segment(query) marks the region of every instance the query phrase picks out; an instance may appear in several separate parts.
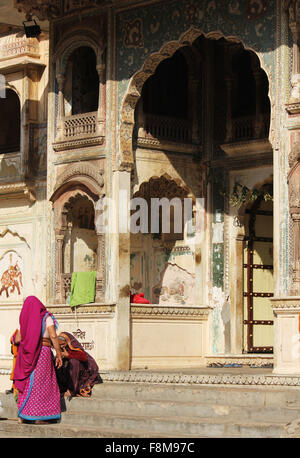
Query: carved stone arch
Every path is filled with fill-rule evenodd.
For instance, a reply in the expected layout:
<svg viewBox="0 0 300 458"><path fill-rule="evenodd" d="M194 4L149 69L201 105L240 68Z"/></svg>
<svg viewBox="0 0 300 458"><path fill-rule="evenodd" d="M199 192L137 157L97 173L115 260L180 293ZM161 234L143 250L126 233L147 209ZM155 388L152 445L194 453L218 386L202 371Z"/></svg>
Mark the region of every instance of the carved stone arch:
<svg viewBox="0 0 300 458"><path fill-rule="evenodd" d="M85 46L90 47L95 52L97 64L98 65L102 64L102 57L105 47L99 45L99 40L97 36L93 32L88 29L82 29L75 34L65 37L64 37L63 41L59 44L57 49L53 56L53 62L57 62L57 74L65 75L66 67L69 58L73 51L74 51L80 47Z"/></svg>
<svg viewBox="0 0 300 458"><path fill-rule="evenodd" d="M180 178L175 177L175 178L171 177L167 172L159 176L154 176L150 177L147 181L142 182L139 186L138 190L134 194L135 197L146 197L144 194L144 189L148 195L148 193L152 185L156 183L160 183L159 192L160 193L168 190L168 188L175 187L179 190L182 196L186 195L186 196L190 194L190 189L184 183Z"/></svg>
<svg viewBox="0 0 300 458"><path fill-rule="evenodd" d="M102 171L98 171L95 167L90 164L86 163L74 163L69 167L64 170L57 178L55 185L54 191L51 197L50 196L50 201L54 203L58 198L68 190L73 189L82 189L86 188L88 194L95 197L93 199L98 200L104 193L104 180Z"/></svg>
<svg viewBox="0 0 300 458"><path fill-rule="evenodd" d="M219 31L213 31L205 34L203 31L194 27L191 27L182 34L177 41L174 40L163 44L159 51L151 54L144 62L141 69L134 74L129 82L127 91L123 98L120 113L120 131L119 156L117 166L119 170L132 170L134 163L132 140L135 119L134 118L134 113L137 103L141 96L142 88L145 82L155 71L160 62L167 58L172 56L175 52L184 46L192 46L193 42L202 35L206 38L215 39L225 38L228 41L242 44L245 50L254 52L258 57L260 62L261 68L265 71L269 81L269 97L272 105L272 99L270 90L272 79L271 71L265 64L261 54L254 49L246 45L240 37L230 36L226 36ZM270 138L273 137L270 127Z"/></svg>
<svg viewBox="0 0 300 458"><path fill-rule="evenodd" d="M105 291L105 238L103 233L98 233L96 225L96 206L101 194L92 192L90 184L83 180L81 175L81 183L75 183L70 179L63 185L58 188L56 193L52 196L54 216L55 250L56 255L55 264L55 303L64 303L71 284L71 274L65 274L63 271L64 257L63 250L64 242L68 227L68 215L70 208L68 208L78 197L86 197L92 203L94 212L95 224L95 235L97 238L97 264L96 285L95 302L103 302Z"/></svg>

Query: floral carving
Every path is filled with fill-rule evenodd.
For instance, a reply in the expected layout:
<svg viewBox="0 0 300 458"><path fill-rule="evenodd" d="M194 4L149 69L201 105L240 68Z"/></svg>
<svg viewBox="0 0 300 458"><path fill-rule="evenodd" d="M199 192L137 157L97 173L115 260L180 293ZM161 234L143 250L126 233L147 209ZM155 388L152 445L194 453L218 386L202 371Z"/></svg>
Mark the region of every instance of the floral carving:
<svg viewBox="0 0 300 458"><path fill-rule="evenodd" d="M139 48L137 47L143 48L144 46L143 33L142 26L143 28L142 21L139 17L133 21L126 21L123 27L124 35L124 43L126 47Z"/></svg>

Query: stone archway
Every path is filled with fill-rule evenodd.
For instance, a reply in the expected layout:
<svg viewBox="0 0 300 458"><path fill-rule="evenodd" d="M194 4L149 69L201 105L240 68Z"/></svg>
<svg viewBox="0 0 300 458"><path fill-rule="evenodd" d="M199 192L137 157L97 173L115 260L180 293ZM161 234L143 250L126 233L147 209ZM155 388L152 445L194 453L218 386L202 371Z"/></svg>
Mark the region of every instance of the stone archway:
<svg viewBox="0 0 300 458"><path fill-rule="evenodd" d="M63 247L68 227L67 214L71 202L78 198L83 198L92 203L94 218L96 215L96 207L98 200L104 196L104 182L103 175L91 165L86 163L77 163L68 168L58 176L54 190L50 200L53 204L55 241L55 303L64 303L66 299L66 291L71 287L71 274L65 274L63 267ZM95 301L99 302L104 300L105 264L105 243L104 234L97 231L96 224L94 224L97 240L97 263L96 294Z"/></svg>
<svg viewBox="0 0 300 458"><path fill-rule="evenodd" d="M239 38L231 36L227 37L220 32L215 31L205 34L200 30L193 27L182 34L177 41L173 41L165 43L158 52L152 54L148 57L139 71L137 71L131 79L126 93L123 99L120 115L120 123L119 158L117 158L117 168L120 170L132 170L134 162L132 140L135 121L134 115L136 106L141 96L142 88L145 82L150 76L154 74L157 67L163 60L172 56L176 51L185 46L191 46L195 40L202 35L208 39L217 39L224 38L230 42L235 43L241 43L246 51L252 51L258 56L261 67L267 74L269 82L273 82L268 68L263 65L263 57L257 52L249 47ZM270 132L269 137L273 139L272 116L271 111ZM272 92L269 88L269 96L272 103Z"/></svg>

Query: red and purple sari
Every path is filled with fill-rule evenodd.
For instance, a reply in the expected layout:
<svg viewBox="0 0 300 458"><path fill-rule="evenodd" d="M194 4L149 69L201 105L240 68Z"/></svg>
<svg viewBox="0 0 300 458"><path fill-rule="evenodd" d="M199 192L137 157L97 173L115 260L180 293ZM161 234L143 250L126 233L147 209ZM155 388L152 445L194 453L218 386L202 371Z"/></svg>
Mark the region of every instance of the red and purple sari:
<svg viewBox="0 0 300 458"><path fill-rule="evenodd" d="M45 322L48 315L52 316L55 326L57 326L54 316L48 312L43 304L34 296L29 296L25 301L22 308L20 316L20 325L21 341L19 347L13 376L15 388L18 390L18 416L23 419L32 421L39 420L56 420L60 419L61 415L60 394L57 382L53 359L53 355L50 346L42 346L42 337L45 330Z"/></svg>
<svg viewBox="0 0 300 458"><path fill-rule="evenodd" d="M86 352L83 347L72 334L63 331L59 336L60 343L66 344L68 353L68 359L64 363L63 367L57 370L57 377L61 392L70 391L71 396L83 396L90 397L94 385L102 382L102 381L99 375L99 369L97 364L93 357Z"/></svg>

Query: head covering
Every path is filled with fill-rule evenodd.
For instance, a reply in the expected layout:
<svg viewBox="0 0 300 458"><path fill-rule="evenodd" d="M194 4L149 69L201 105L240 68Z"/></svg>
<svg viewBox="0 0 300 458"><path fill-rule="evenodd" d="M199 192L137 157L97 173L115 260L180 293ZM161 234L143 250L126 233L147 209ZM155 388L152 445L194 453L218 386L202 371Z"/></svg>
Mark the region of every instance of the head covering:
<svg viewBox="0 0 300 458"><path fill-rule="evenodd" d="M86 352L83 347L78 341L71 333L65 332L61 332L58 337L61 343L67 344L70 349L74 351L78 351L81 352L86 353Z"/></svg>
<svg viewBox="0 0 300 458"><path fill-rule="evenodd" d="M20 392L24 391L27 379L35 368L40 352L42 344L41 338L43 319L49 312L38 298L34 296L28 296L24 302L19 318L20 326L21 340L18 351L14 373L14 385Z"/></svg>
<svg viewBox="0 0 300 458"><path fill-rule="evenodd" d="M99 374L99 369L97 364L93 357L89 353L85 351L83 347L78 341L71 333L67 332L63 332L58 335L60 340L64 339L64 343L66 342L69 348L73 352L80 352L86 355L86 362L81 362L78 360L71 360L71 364L68 365L69 379L72 382L69 388L73 395L75 395L84 392L90 394L91 390L93 386L101 381Z"/></svg>

